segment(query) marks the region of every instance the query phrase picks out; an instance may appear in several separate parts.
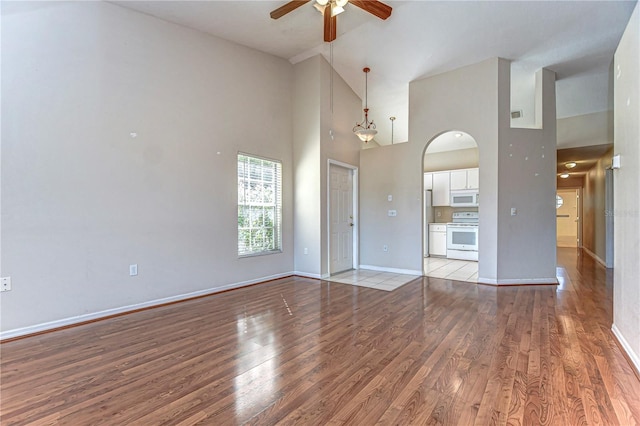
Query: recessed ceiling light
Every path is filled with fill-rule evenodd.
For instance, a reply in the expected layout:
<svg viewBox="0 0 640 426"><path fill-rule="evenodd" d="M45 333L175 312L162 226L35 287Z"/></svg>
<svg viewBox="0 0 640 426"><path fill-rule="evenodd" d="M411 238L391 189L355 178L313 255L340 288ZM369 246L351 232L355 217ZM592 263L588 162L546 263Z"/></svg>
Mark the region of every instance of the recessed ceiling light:
<svg viewBox="0 0 640 426"><path fill-rule="evenodd" d="M463 134L461 133L456 133L455 136L457 138L459 138L463 136Z"/></svg>
<svg viewBox="0 0 640 426"><path fill-rule="evenodd" d="M565 168L566 167L569 169L571 169L577 166L577 163L575 162L569 162L565 164Z"/></svg>
<svg viewBox="0 0 640 426"><path fill-rule="evenodd" d="M569 173L564 173L560 175L560 178L566 179L567 178L570 176Z"/></svg>

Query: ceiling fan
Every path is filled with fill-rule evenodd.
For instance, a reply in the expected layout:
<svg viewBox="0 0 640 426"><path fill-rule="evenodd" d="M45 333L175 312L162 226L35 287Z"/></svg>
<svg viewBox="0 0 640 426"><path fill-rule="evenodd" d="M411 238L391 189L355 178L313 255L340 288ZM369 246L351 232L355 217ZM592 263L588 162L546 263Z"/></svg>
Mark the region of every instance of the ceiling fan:
<svg viewBox="0 0 640 426"><path fill-rule="evenodd" d="M381 19L386 20L391 14L393 8L377 0L316 0L314 7L324 14L324 42L331 42L336 39L336 31L337 15L343 12L345 4L350 3L374 15ZM271 19L277 19L305 4L312 0L293 0L274 10L270 13Z"/></svg>

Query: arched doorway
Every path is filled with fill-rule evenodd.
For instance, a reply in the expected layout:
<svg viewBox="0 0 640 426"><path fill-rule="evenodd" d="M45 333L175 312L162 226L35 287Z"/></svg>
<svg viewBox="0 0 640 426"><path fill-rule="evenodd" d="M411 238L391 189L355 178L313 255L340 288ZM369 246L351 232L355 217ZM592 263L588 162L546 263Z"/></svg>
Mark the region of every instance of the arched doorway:
<svg viewBox="0 0 640 426"><path fill-rule="evenodd" d="M434 138L426 147L423 159L423 198L424 202L423 217L423 273L427 276L464 281L477 282L478 274L479 192L479 155L478 144L470 134L457 130L451 130L443 133Z"/></svg>

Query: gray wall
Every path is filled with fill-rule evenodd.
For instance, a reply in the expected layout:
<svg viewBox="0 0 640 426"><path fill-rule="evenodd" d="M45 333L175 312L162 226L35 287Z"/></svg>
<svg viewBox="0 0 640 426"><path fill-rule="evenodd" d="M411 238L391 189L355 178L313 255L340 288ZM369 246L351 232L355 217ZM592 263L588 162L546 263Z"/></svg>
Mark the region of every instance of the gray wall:
<svg viewBox="0 0 640 426"><path fill-rule="evenodd" d="M614 318L613 331L640 372L640 263L638 257L640 250L640 200L637 195L640 184L640 118L640 9L637 4L615 55L614 86L614 129L614 154L621 155L621 169L614 171L614 236L615 240L614 259Z"/></svg>
<svg viewBox="0 0 640 426"><path fill-rule="evenodd" d="M320 137L320 57L316 56L294 66L293 147L294 171L294 202L296 207L294 211L294 253L295 271L299 274L312 277L321 277L321 256L320 211L321 207L320 190ZM304 248L308 248L308 254L304 256Z"/></svg>
<svg viewBox="0 0 640 426"><path fill-rule="evenodd" d="M557 122L557 148L562 149L594 145L600 145L609 143L613 143L613 110L611 110L558 119Z"/></svg>
<svg viewBox="0 0 640 426"><path fill-rule="evenodd" d="M72 2L30 6L28 10L2 14L2 197L1 274L12 277L13 290L0 295L2 331L49 327L185 295L197 294L289 274L293 269L292 88L293 69L287 61L104 2ZM238 259L237 255L237 193L236 160L238 150L283 161L284 232L283 254ZM139 276L129 278L129 264L139 266Z"/></svg>
<svg viewBox="0 0 640 426"><path fill-rule="evenodd" d="M333 71L323 56L317 55L294 66L294 103L293 144L295 171L295 206L294 210L295 248L295 272L301 275L319 278L328 276L327 176L329 160L334 160L357 168L359 164L360 140L350 131L361 114L361 101L338 74ZM308 254L304 254L304 248L308 248ZM333 91L333 110L331 103ZM330 129L334 137L330 137Z"/></svg>
<svg viewBox="0 0 640 426"><path fill-rule="evenodd" d="M432 153L426 152L424 158L424 171L427 172L452 170L468 168L476 168L479 164L479 152L477 148L469 148L457 150Z"/></svg>
<svg viewBox="0 0 640 426"><path fill-rule="evenodd" d="M613 148L597 161L596 165L589 170L584 179L584 185L582 205L582 233L583 237L582 242L582 246L591 252L601 263L606 265L606 230L605 191L605 178L606 170L611 164L611 160L613 152Z"/></svg>
<svg viewBox="0 0 640 426"><path fill-rule="evenodd" d="M361 141L352 131L354 124L362 120L362 101L340 76L335 72L324 58L320 55L321 96L320 98L321 110L320 141L321 146L320 155L320 194L321 206L320 210L321 254L321 277L329 277L329 233L328 206L329 202L328 189L329 160L348 165L356 169L359 167ZM358 238L358 221L356 219L354 231L355 238ZM358 182L354 182L356 193Z"/></svg>
<svg viewBox="0 0 640 426"><path fill-rule="evenodd" d="M481 281L494 284L555 282L555 147L556 143L554 74L547 71L539 73L538 99L544 105L544 129L510 129L509 99L510 73L509 61L491 59L463 68L410 83L409 142L361 152L362 181L361 208L379 219L363 220L361 264L398 269L422 270L422 161L427 144L443 132L457 130L470 134L478 143L479 151L480 185L482 189L480 212L479 277ZM398 217L388 219L384 217L389 208L397 209ZM519 216L510 217L510 207L518 207ZM394 203L387 202L387 194L394 194ZM389 252L383 253L381 243L389 245ZM373 247L365 247L365 238Z"/></svg>
<svg viewBox="0 0 640 426"><path fill-rule="evenodd" d="M510 68L501 61L499 120L500 124L498 165L499 171L497 223L498 221L498 283L518 283L522 281L556 282L556 210L555 206L556 184L556 120L555 97L555 74L545 69L536 74L537 120L541 129L516 129L510 127L508 86ZM517 209L517 215L511 215L511 208ZM482 179L483 168L482 163L480 169Z"/></svg>

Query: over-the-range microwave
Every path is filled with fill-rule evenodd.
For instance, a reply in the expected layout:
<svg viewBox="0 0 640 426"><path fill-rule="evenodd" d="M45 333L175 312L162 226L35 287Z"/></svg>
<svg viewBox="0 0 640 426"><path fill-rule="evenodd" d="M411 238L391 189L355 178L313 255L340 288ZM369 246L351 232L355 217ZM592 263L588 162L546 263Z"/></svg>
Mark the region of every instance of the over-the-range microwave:
<svg viewBox="0 0 640 426"><path fill-rule="evenodd" d="M450 207L477 207L479 204L479 190L450 190Z"/></svg>

